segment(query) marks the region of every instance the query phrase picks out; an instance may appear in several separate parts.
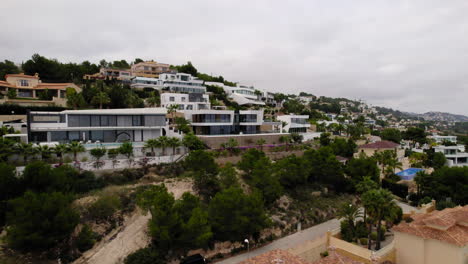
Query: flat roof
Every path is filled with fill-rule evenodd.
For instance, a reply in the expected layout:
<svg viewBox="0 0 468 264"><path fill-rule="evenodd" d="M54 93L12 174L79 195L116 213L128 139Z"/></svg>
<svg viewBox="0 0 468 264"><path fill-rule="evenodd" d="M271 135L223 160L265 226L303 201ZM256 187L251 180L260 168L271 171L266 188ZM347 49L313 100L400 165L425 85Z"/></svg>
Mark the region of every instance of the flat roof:
<svg viewBox="0 0 468 264"><path fill-rule="evenodd" d="M33 114L104 114L102 115L110 114L108 115L115 114L123 114L123 115L127 114L131 115L132 114L166 114L168 109L159 107L157 108L135 108L113 109L102 109L80 110L66 110L59 112L30 112Z"/></svg>

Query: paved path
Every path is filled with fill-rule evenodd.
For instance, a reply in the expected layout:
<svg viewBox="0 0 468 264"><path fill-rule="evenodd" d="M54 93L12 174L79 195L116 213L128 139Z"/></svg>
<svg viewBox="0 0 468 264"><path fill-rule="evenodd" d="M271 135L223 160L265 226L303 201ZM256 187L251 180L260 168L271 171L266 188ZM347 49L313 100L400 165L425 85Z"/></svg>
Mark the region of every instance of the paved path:
<svg viewBox="0 0 468 264"><path fill-rule="evenodd" d="M218 264L233 264L238 263L247 259L255 256L260 255L271 250L278 249L288 249L293 247L306 241L313 240L321 236L321 235L325 235L328 230L332 230L338 228L340 224L337 219L333 219L328 221L293 234L274 241L271 243L260 248L258 248L249 252L234 256L219 262L215 262Z"/></svg>

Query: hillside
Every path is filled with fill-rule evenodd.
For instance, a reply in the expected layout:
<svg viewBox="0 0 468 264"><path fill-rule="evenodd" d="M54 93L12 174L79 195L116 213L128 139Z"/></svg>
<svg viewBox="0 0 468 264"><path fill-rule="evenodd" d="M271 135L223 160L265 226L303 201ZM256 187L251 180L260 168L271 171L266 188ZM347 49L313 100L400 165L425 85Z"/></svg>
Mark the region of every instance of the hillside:
<svg viewBox="0 0 468 264"><path fill-rule="evenodd" d="M468 122L468 117L464 115L460 115L443 112L427 112L423 114L418 114L417 116L422 118L427 121L440 121L459 122Z"/></svg>

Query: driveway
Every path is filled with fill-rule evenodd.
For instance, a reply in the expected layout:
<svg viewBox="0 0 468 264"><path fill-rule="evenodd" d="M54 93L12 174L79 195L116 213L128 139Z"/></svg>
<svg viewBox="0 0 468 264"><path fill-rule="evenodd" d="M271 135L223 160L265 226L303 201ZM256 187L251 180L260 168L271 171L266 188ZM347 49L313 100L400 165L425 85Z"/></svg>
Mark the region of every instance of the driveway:
<svg viewBox="0 0 468 264"><path fill-rule="evenodd" d="M269 244L242 254L237 255L221 261L215 263L220 264L233 264L238 263L247 259L255 256L260 255L271 250L278 249L288 249L307 241L313 240L323 235L325 235L328 230L339 228L340 224L337 219L333 219L328 221L293 234L274 241Z"/></svg>

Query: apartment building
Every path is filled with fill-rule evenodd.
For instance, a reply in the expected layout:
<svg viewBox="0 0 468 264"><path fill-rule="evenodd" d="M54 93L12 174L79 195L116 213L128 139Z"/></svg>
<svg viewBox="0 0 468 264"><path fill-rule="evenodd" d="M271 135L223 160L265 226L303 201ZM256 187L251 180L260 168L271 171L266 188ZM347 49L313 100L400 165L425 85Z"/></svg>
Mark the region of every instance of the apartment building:
<svg viewBox="0 0 468 264"><path fill-rule="evenodd" d="M197 93L182 94L176 93L162 93L160 97L161 99L161 107L169 108L172 105L177 105L179 110L206 110L212 108L209 99L209 95L205 94Z"/></svg>
<svg viewBox="0 0 468 264"><path fill-rule="evenodd" d="M238 84L234 87L225 85L219 82L205 82L206 86L207 85L217 86L223 88L227 95L231 99L240 105L265 105L265 103L259 99L265 94L260 91L255 90L254 86L240 85ZM271 100L267 93L265 99Z"/></svg>
<svg viewBox="0 0 468 264"><path fill-rule="evenodd" d="M34 75L16 74L7 74L5 77L5 81L0 81L0 94L7 95L9 90L14 89L16 92L16 98L10 98L2 100L5 103L15 103L27 105L44 105L53 104L62 106L66 106L66 89L71 88L80 93L81 88L72 83L43 83L40 79L38 74ZM40 94L46 92L53 97L49 100L40 100Z"/></svg>
<svg viewBox="0 0 468 264"><path fill-rule="evenodd" d="M157 79L159 78L139 77L133 77L130 82L130 86L131 88L143 90L144 89L151 89L160 90L164 87L163 84L164 84L163 80Z"/></svg>
<svg viewBox="0 0 468 264"><path fill-rule="evenodd" d="M203 80L198 80L197 78L185 73L164 73L159 75L159 79L163 82L163 89L175 93L202 93L202 94L206 92L206 88L203 84Z"/></svg>
<svg viewBox="0 0 468 264"><path fill-rule="evenodd" d="M438 146L434 146L433 148L435 152L439 152L444 154L447 160L447 165L451 167L454 166L468 166L468 153L466 152L465 151L465 147L462 145L448 146L440 145Z"/></svg>
<svg viewBox="0 0 468 264"><path fill-rule="evenodd" d="M263 122L263 110L247 110L243 111L223 110L199 110L197 111L184 111L185 118L191 122L194 133L198 135L215 135L238 134L253 134L260 133Z"/></svg>
<svg viewBox="0 0 468 264"><path fill-rule="evenodd" d="M131 66L131 72L133 76L141 77L158 78L160 73L166 73L175 72L175 70L171 70L169 64L161 63L154 61L147 61L143 62L137 63Z"/></svg>
<svg viewBox="0 0 468 264"><path fill-rule="evenodd" d="M67 110L59 112L32 112L28 113L28 142L67 142L74 141L107 143L112 142L122 142L126 141L139 142L165 135L167 131L166 118L167 109L163 108L136 108L132 109L112 109L90 110Z"/></svg>
<svg viewBox="0 0 468 264"><path fill-rule="evenodd" d="M464 264L468 263L468 206L460 207L448 208L441 211L435 211L428 213L411 215L413 221L409 223L403 222L396 227L392 228L395 236L396 264L439 264L443 263L452 264Z"/></svg>
<svg viewBox="0 0 468 264"><path fill-rule="evenodd" d="M119 69L105 68L101 68L99 72L94 74L87 74L83 76L83 79L92 80L116 80L120 81L124 83L129 83L132 77L131 70Z"/></svg>
<svg viewBox="0 0 468 264"><path fill-rule="evenodd" d="M457 143L457 136L453 136L447 135L449 136L443 136L435 134L432 135L427 137L428 138L433 140L438 144L440 144L444 142L445 141L453 143Z"/></svg>
<svg viewBox="0 0 468 264"><path fill-rule="evenodd" d="M297 115L292 114L288 115L281 115L276 118L280 121L285 122L285 125L284 125L282 130L288 133L305 133L309 129L311 125L308 121L309 117L308 115Z"/></svg>

